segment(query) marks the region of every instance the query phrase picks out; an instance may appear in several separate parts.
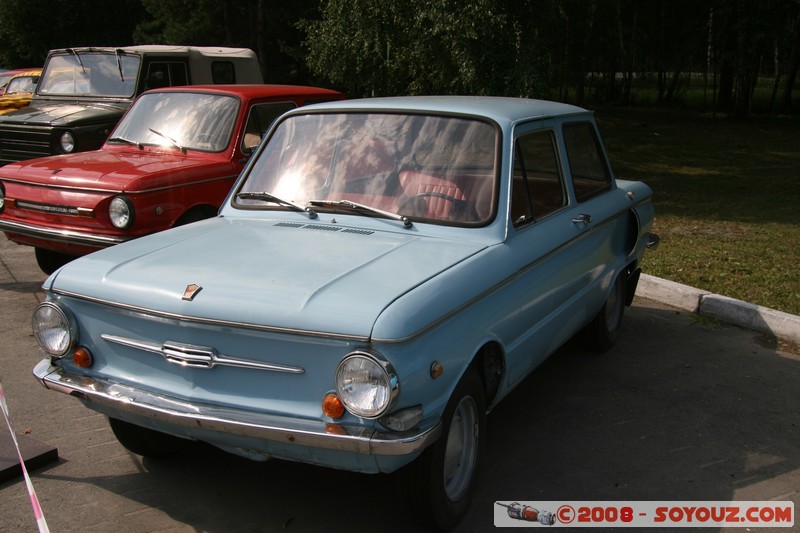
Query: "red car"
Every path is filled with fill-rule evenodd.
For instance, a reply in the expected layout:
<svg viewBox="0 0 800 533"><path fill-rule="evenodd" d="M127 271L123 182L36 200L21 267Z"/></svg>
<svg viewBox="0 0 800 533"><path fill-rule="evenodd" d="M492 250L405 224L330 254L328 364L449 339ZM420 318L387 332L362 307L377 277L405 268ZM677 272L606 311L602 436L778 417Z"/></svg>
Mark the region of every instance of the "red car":
<svg viewBox="0 0 800 533"><path fill-rule="evenodd" d="M100 150L28 160L0 167L0 228L12 242L35 247L37 263L48 275L74 257L148 234L213 216L228 193L234 181L272 122L286 110L311 103L343 99L344 95L332 90L309 87L273 85L215 85L165 88L143 93L116 127Z"/></svg>

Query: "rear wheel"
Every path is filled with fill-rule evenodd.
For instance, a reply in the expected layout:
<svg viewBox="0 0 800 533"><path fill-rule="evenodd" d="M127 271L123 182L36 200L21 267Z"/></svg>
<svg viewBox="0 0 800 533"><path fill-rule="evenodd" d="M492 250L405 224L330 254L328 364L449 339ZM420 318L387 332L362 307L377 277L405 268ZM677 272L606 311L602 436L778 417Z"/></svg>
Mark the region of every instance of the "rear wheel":
<svg viewBox="0 0 800 533"><path fill-rule="evenodd" d="M139 426L114 418L108 418L111 428L116 438L125 448L134 453L145 457L156 458L172 455L185 448L191 441L177 437Z"/></svg>
<svg viewBox="0 0 800 533"><path fill-rule="evenodd" d="M77 257L42 248L36 247L35 250L35 255L38 266L44 273L49 275L56 271L59 268Z"/></svg>
<svg viewBox="0 0 800 533"><path fill-rule="evenodd" d="M611 349L614 345L621 329L624 314L626 285L624 272L618 276L606 301L601 309L591 322L585 327L581 334L584 347L588 350L599 353L605 352Z"/></svg>
<svg viewBox="0 0 800 533"><path fill-rule="evenodd" d="M468 509L474 487L485 438L485 398L481 382L477 372L470 370L462 379L453 394L445 410L443 418L443 433L440 439L426 450L419 458L398 473L398 485L401 496L413 517L423 526L447 530L456 526Z"/></svg>

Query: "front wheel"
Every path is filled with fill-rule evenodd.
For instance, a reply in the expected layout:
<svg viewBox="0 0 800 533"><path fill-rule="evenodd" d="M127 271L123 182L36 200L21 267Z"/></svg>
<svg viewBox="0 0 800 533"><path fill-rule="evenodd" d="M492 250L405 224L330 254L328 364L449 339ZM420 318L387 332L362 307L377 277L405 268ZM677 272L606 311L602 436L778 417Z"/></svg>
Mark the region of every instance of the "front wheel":
<svg viewBox="0 0 800 533"><path fill-rule="evenodd" d="M50 275L62 266L75 259L76 257L47 249L36 247L35 250L35 256L38 266L45 274Z"/></svg>
<svg viewBox="0 0 800 533"><path fill-rule="evenodd" d="M443 436L416 460L398 473L398 486L400 494L410 513L421 525L446 530L452 529L462 518L468 509L474 487L484 443L486 411L484 391L478 373L470 369L458 384L445 410L443 417Z"/></svg>
<svg viewBox="0 0 800 533"><path fill-rule="evenodd" d="M109 418L109 422L114 435L123 447L136 454L151 458L165 457L176 453L186 447L190 441L178 437L135 425L115 418Z"/></svg>

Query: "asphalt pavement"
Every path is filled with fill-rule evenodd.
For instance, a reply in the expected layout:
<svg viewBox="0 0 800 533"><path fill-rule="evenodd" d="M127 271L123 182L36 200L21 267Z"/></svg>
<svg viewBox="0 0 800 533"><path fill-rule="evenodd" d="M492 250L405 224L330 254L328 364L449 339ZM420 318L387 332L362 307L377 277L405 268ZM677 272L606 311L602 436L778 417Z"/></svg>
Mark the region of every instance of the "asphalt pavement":
<svg viewBox="0 0 800 533"><path fill-rule="evenodd" d="M800 495L800 355L784 349L774 336L708 319L712 314L700 310L707 295L698 295L693 308L650 293L651 279L626 313L621 338L612 352L593 357L568 344L523 381L489 416L485 462L471 509L458 532L492 531L496 501L797 501ZM198 444L171 460L145 460L124 450L116 441L105 418L83 407L78 400L42 388L30 373L39 356L30 329L30 314L43 297L40 286L45 276L38 271L31 248L16 246L0 235L0 379L15 429L24 445L27 439L57 448L59 459L30 472L45 518L52 532L132 532L413 531L413 526L397 506L391 476L369 476L280 461L256 463ZM36 532L36 521L22 478L0 482L0 532ZM667 288L670 296L682 292Z"/></svg>

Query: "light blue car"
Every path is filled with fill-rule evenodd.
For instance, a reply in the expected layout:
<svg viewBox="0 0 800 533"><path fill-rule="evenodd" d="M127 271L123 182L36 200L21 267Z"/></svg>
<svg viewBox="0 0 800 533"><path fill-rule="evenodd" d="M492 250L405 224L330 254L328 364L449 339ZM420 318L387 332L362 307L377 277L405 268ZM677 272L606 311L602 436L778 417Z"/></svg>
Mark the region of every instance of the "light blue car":
<svg viewBox="0 0 800 533"><path fill-rule="evenodd" d="M47 299L34 311L33 328L45 356L33 372L45 387L77 397L88 407L108 415L116 437L127 449L147 457L174 453L191 440L205 441L230 452L257 460L279 458L367 473L398 471L397 480L410 508L422 523L447 529L457 524L469 505L485 440L485 413L562 344L579 334L588 351L610 350L635 292L643 253L659 241L650 231L654 216L650 190L644 183L615 180L591 113L578 107L545 101L487 97L406 97L342 101L298 108L279 119L234 186L217 217L145 237L80 258L55 272L46 282Z"/></svg>

